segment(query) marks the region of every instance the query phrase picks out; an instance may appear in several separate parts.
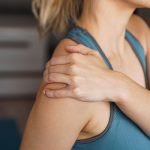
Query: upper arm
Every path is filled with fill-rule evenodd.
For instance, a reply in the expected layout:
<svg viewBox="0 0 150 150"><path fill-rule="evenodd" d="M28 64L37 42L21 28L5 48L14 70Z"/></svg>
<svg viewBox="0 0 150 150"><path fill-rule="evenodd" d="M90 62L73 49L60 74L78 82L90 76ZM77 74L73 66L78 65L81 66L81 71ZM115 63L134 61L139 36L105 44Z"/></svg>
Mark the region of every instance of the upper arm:
<svg viewBox="0 0 150 150"><path fill-rule="evenodd" d="M147 71L148 83L150 87L150 29L148 25L146 23L142 18L138 17L137 20L139 23L140 24L138 28L140 32L141 31L138 36L143 47L145 51L146 61L147 67ZM135 22L136 24L138 23L136 22Z"/></svg>
<svg viewBox="0 0 150 150"><path fill-rule="evenodd" d="M142 45L145 51L146 61L147 67L147 71L148 83L150 86L150 28L149 27L144 20L141 19L140 22L141 26L140 27L142 33L140 34L142 39L144 40L141 40L141 44L144 44Z"/></svg>
<svg viewBox="0 0 150 150"><path fill-rule="evenodd" d="M127 26L127 28L138 40L142 46L144 50L145 54L146 56L147 54L147 47L146 34L148 26L144 20L140 17L137 15L133 14L131 17Z"/></svg>
<svg viewBox="0 0 150 150"><path fill-rule="evenodd" d="M69 45L73 45L71 46L76 45L77 45L77 43L69 39L63 39L57 46L54 52L52 57L56 57L70 54L65 50L65 48L68 44ZM48 89L60 89L61 87L65 87L66 84L60 83L52 83L51 85L50 83ZM38 98L40 93L42 92L43 88L46 84L43 83L45 82L41 83L41 85L39 89L37 94L37 98Z"/></svg>
<svg viewBox="0 0 150 150"><path fill-rule="evenodd" d="M146 58L147 68L147 72L149 84L150 86L150 29L149 27L143 19L136 15L132 15L132 16L127 27L129 28L130 31L131 29L131 33L138 39L142 46L143 46Z"/></svg>
<svg viewBox="0 0 150 150"><path fill-rule="evenodd" d="M66 39L64 39L59 43L54 52L52 57L57 57L58 56L70 54L65 50L65 48L67 45L71 45L74 46L78 44L70 39L64 38Z"/></svg>
<svg viewBox="0 0 150 150"><path fill-rule="evenodd" d="M42 94L41 94L38 99L37 99L31 112L27 123L22 142L21 150L30 150L28 149L45 150L49 149L56 150L60 150L64 149L66 150L70 150L77 138L80 132L90 119L90 114L89 109L90 111L91 107L89 103L83 102L70 98L51 99L44 96L46 95Z"/></svg>
<svg viewBox="0 0 150 150"><path fill-rule="evenodd" d="M47 98L42 92L42 90L39 90L38 94L39 94L33 107L27 122L20 150L28 150L32 149L41 150L45 150L49 149L56 150L63 150L61 149L69 150L71 149L78 136L80 132L88 122L90 120L91 116L92 108L94 104L79 101L72 98L61 98L57 99L51 98ZM61 55L61 52L59 53L57 48L54 54L55 55ZM43 89L45 85L46 84L42 82L40 89ZM56 47L63 51L64 45L61 47ZM47 89L49 85L46 85Z"/></svg>
<svg viewBox="0 0 150 150"><path fill-rule="evenodd" d="M149 87L150 85L150 30L148 27L146 35L147 39L146 38L147 44L147 54L146 58L147 62L147 72Z"/></svg>

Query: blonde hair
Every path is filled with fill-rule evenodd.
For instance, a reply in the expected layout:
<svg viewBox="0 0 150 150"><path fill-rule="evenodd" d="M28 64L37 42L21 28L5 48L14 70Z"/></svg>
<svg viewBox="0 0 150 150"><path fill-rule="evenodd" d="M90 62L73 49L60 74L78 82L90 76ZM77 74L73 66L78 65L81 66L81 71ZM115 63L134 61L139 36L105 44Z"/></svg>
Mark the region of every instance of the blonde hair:
<svg viewBox="0 0 150 150"><path fill-rule="evenodd" d="M33 0L32 3L32 8L33 12L38 20L38 25L40 36L46 35L45 34L49 31L47 30L51 30L55 35L60 36L63 34L75 24L77 24L77 22L80 16L83 6L83 1L85 0Z"/></svg>

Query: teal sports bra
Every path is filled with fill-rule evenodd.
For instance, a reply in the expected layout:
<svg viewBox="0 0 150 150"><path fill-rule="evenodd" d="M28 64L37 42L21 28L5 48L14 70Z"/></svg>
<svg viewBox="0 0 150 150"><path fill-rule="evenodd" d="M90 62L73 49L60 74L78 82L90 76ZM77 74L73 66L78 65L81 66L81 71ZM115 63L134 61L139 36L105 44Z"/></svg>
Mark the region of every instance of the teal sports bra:
<svg viewBox="0 0 150 150"><path fill-rule="evenodd" d="M104 131L100 134L91 138L82 140L77 140L74 144L71 150L150 150L150 140L139 127L120 110L118 106L114 103L110 103L110 116L108 124ZM113 69L109 61L100 47L96 41L90 33L86 30L78 26L76 26L68 32L64 38L68 38L73 40L74 41L79 44L82 44L90 48L98 51L109 69L113 70ZM143 69L145 77L146 88L148 89L146 62L146 60L143 48L137 39L127 30L126 31L125 38L129 43L133 50L135 54L138 58Z"/></svg>

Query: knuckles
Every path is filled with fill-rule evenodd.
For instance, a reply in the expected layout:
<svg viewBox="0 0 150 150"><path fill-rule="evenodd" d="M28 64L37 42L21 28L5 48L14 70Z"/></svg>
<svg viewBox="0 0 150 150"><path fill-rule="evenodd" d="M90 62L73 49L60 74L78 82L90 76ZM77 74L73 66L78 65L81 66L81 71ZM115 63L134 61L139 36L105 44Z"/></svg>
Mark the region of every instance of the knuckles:
<svg viewBox="0 0 150 150"><path fill-rule="evenodd" d="M69 60L70 58L71 62L76 62L78 60L79 54L77 53L73 53L69 55Z"/></svg>
<svg viewBox="0 0 150 150"><path fill-rule="evenodd" d="M49 61L45 64L45 68L48 68L49 66Z"/></svg>
<svg viewBox="0 0 150 150"><path fill-rule="evenodd" d="M47 83L47 81L44 77L43 79L43 82L46 83Z"/></svg>
<svg viewBox="0 0 150 150"><path fill-rule="evenodd" d="M46 69L43 73L43 77L46 76Z"/></svg>
<svg viewBox="0 0 150 150"><path fill-rule="evenodd" d="M54 64L55 62L55 57L54 57L52 58L51 58L49 62L50 66Z"/></svg>
<svg viewBox="0 0 150 150"><path fill-rule="evenodd" d="M54 73L50 73L52 74L49 74L48 80L51 81L53 81L55 77Z"/></svg>
<svg viewBox="0 0 150 150"><path fill-rule="evenodd" d="M61 96L59 91L57 91L53 93L53 96L57 98L60 98Z"/></svg>
<svg viewBox="0 0 150 150"><path fill-rule="evenodd" d="M96 56L100 56L99 52L96 50L92 50L91 53L91 55Z"/></svg>
<svg viewBox="0 0 150 150"><path fill-rule="evenodd" d="M75 85L79 84L78 83L78 79L80 79L76 76L74 76L71 78L71 82Z"/></svg>
<svg viewBox="0 0 150 150"><path fill-rule="evenodd" d="M86 47L81 44L78 44L77 47L79 51L84 48Z"/></svg>
<svg viewBox="0 0 150 150"><path fill-rule="evenodd" d="M68 72L72 74L73 72L73 74L78 72L79 69L77 65L73 64L69 65L68 71L70 71Z"/></svg>
<svg viewBox="0 0 150 150"><path fill-rule="evenodd" d="M83 94L80 88L78 87L76 88L72 91L74 96L79 98L83 97Z"/></svg>
<svg viewBox="0 0 150 150"><path fill-rule="evenodd" d="M48 74L50 74L51 70L50 66L48 69Z"/></svg>
<svg viewBox="0 0 150 150"><path fill-rule="evenodd" d="M98 51L94 50L93 53L94 55L99 56L100 55Z"/></svg>
<svg viewBox="0 0 150 150"><path fill-rule="evenodd" d="M75 85L76 86L86 81L85 80L83 77L77 76L72 76L70 79L74 86Z"/></svg>

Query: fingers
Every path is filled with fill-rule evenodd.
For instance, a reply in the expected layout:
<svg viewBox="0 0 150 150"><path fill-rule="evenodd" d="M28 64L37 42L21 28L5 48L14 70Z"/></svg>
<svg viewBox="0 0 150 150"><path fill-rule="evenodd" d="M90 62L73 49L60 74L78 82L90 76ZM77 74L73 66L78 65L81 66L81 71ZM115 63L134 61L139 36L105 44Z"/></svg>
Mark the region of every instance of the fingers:
<svg viewBox="0 0 150 150"><path fill-rule="evenodd" d="M79 55L81 54L71 53L73 54L63 56L55 57L54 57L48 62L47 62L45 66L47 70L50 66L60 65L64 65L73 63L78 62L79 58Z"/></svg>
<svg viewBox="0 0 150 150"><path fill-rule="evenodd" d="M43 81L46 83L64 83L70 85L72 87L77 87L79 85L87 82L86 78L78 76L72 76L64 74L58 73L53 73L49 75L47 75L47 76L43 78Z"/></svg>
<svg viewBox="0 0 150 150"><path fill-rule="evenodd" d="M52 66L45 70L43 74L44 77L49 74L50 75L52 73L59 73L71 75L75 75L79 74L79 71L81 74L82 69L81 71L81 67L77 67L79 66L75 64L70 64L72 65L68 64L66 65L58 65Z"/></svg>
<svg viewBox="0 0 150 150"><path fill-rule="evenodd" d="M43 74L43 81L46 83L52 83L52 78L53 78L56 80L57 80L56 76L58 75L59 77L58 73L60 73L62 74L62 78L64 74L68 74L68 71L67 66L63 65L64 66L60 65L55 65L57 66L52 66L45 70ZM54 76L52 73L56 73L58 74L55 74L55 78L53 76ZM53 82L55 82L54 80Z"/></svg>
<svg viewBox="0 0 150 150"><path fill-rule="evenodd" d="M44 89L43 92L47 97L54 98L68 98L66 97L77 98L75 99L79 98L82 99L83 96L82 93L81 93L79 88L76 88L72 90L68 88L69 89L65 88L67 89L59 90L54 90Z"/></svg>
<svg viewBox="0 0 150 150"><path fill-rule="evenodd" d="M45 75L43 78L43 82L47 84L48 83L50 83L49 76L49 74Z"/></svg>
<svg viewBox="0 0 150 150"><path fill-rule="evenodd" d="M68 52L73 53L79 53L83 55L99 55L99 52L95 50L89 48L81 44L79 44L75 46L67 46L66 49Z"/></svg>
<svg viewBox="0 0 150 150"><path fill-rule="evenodd" d="M42 92L48 97L55 98L65 98L63 97L67 98L65 97L71 97L71 92L67 90L54 90L56 91L46 89Z"/></svg>
<svg viewBox="0 0 150 150"><path fill-rule="evenodd" d="M69 64L65 65L57 65L49 67L48 71L46 73L48 72L49 74L52 73L59 73L68 74L68 72Z"/></svg>
<svg viewBox="0 0 150 150"><path fill-rule="evenodd" d="M67 70L68 66L69 65L57 65L55 66L51 66L44 71L43 75L44 77L49 74L52 73L62 73L67 74L68 72L68 68Z"/></svg>
<svg viewBox="0 0 150 150"><path fill-rule="evenodd" d="M49 74L49 68L47 68L43 73L43 77L44 77Z"/></svg>
<svg viewBox="0 0 150 150"><path fill-rule="evenodd" d="M66 49L68 52L75 53L79 53L84 55L88 55L89 51L90 51L89 48L80 44L79 44L75 46L67 46Z"/></svg>
<svg viewBox="0 0 150 150"><path fill-rule="evenodd" d="M68 55L63 56L55 57L51 58L51 60L47 62L45 66L46 68L46 69L50 67L50 66L57 65L66 64L70 63L70 59L69 59Z"/></svg>
<svg viewBox="0 0 150 150"><path fill-rule="evenodd" d="M69 85L62 83L52 83L48 85L48 89L53 90L57 90L62 89L67 87Z"/></svg>
<svg viewBox="0 0 150 150"><path fill-rule="evenodd" d="M71 80L70 82L70 76L68 75L57 73L51 73L49 76L49 74L44 77L43 80L45 83L63 83L70 84Z"/></svg>
<svg viewBox="0 0 150 150"><path fill-rule="evenodd" d="M78 57L79 56L75 53L79 53L83 55L89 55L100 56L99 52L96 50L91 49L81 44L79 44L75 46L68 46L67 45L66 50L71 53L73 54L63 56L55 57L54 57L49 61L45 64L47 65L45 65L46 69L50 67L51 66L55 65L68 64L72 62L77 61Z"/></svg>
<svg viewBox="0 0 150 150"><path fill-rule="evenodd" d="M88 55L93 54L93 51L95 51L87 47L80 44L76 45L78 46L68 46L67 45L66 50L69 52L73 54L62 56L50 58L52 59L46 63L45 67L46 69L50 67L50 66L57 65L68 64L72 62L75 62L78 58L78 54L74 54L77 53L79 53L84 55Z"/></svg>

